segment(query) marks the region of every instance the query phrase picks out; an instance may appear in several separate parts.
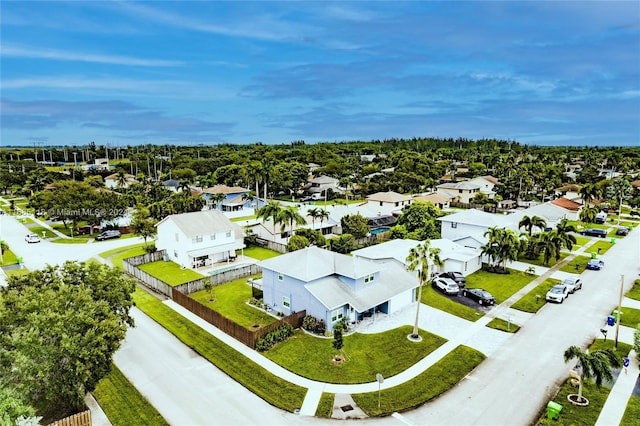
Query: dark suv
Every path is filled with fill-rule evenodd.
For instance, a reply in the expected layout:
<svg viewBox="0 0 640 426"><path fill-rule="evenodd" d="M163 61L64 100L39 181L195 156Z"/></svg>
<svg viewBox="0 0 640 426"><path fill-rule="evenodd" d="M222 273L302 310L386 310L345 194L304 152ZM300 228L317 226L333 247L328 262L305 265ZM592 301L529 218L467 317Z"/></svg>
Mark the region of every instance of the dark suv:
<svg viewBox="0 0 640 426"><path fill-rule="evenodd" d="M107 230L96 236L95 239L99 241L116 238L120 238L121 234L120 231L116 230Z"/></svg>
<svg viewBox="0 0 640 426"><path fill-rule="evenodd" d="M443 272L438 275L439 277L452 279L457 285L461 288L465 287L466 281L466 280L462 273L458 272Z"/></svg>
<svg viewBox="0 0 640 426"><path fill-rule="evenodd" d="M607 236L607 231L603 229L593 228L592 228L581 231L581 234L587 236L595 236L599 237L604 238Z"/></svg>

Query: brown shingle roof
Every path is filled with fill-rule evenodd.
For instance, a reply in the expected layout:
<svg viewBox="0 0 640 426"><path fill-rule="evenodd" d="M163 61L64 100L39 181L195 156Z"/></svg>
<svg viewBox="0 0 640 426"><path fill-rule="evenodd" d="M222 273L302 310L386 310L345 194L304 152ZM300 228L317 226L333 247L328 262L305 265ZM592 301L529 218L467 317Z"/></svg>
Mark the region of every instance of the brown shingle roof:
<svg viewBox="0 0 640 426"><path fill-rule="evenodd" d="M579 210L581 206L580 204L566 198L562 197L551 201L551 203L559 207L569 210L573 211L577 211Z"/></svg>

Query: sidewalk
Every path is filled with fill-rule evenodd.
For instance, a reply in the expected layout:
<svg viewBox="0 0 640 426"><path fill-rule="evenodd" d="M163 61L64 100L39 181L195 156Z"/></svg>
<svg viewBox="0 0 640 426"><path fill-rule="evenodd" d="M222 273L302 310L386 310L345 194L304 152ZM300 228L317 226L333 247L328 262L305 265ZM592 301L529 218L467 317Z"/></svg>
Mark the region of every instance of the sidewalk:
<svg viewBox="0 0 640 426"><path fill-rule="evenodd" d="M624 368L619 375L605 403L595 424L597 426L607 426L620 425L630 396L632 393L637 379L640 373L635 351L631 350L629 354L630 362L627 375L624 372Z"/></svg>
<svg viewBox="0 0 640 426"><path fill-rule="evenodd" d="M15 210L20 216L27 217L33 221L38 225L43 227L49 230L60 238L69 239L72 238L51 227L50 225L43 221L35 217L35 215L31 214L24 210L16 206ZM7 204L11 204L7 200L0 196L0 202ZM25 228L29 229L30 228L21 222Z"/></svg>

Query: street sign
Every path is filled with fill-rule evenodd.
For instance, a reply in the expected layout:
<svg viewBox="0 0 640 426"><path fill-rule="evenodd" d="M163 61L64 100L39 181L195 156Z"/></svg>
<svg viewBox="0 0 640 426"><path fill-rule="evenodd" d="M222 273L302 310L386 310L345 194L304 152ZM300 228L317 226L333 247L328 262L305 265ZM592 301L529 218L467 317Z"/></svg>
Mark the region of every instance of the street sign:
<svg viewBox="0 0 640 426"><path fill-rule="evenodd" d="M377 373L376 375L376 379L380 385L381 384L385 381L384 380L383 376L379 373Z"/></svg>

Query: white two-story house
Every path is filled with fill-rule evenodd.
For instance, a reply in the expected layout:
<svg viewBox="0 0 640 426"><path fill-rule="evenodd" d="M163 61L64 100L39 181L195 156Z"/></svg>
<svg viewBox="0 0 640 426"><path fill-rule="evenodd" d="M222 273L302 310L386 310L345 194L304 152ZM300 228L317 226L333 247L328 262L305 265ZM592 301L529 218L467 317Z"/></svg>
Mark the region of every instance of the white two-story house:
<svg viewBox="0 0 640 426"><path fill-rule="evenodd" d="M158 235L156 243L156 248L166 250L167 258L185 267L196 268L207 266L236 257L236 251L245 247L244 240L244 232L241 227L231 221L221 212L217 210L209 210L168 216L158 223L157 227Z"/></svg>

